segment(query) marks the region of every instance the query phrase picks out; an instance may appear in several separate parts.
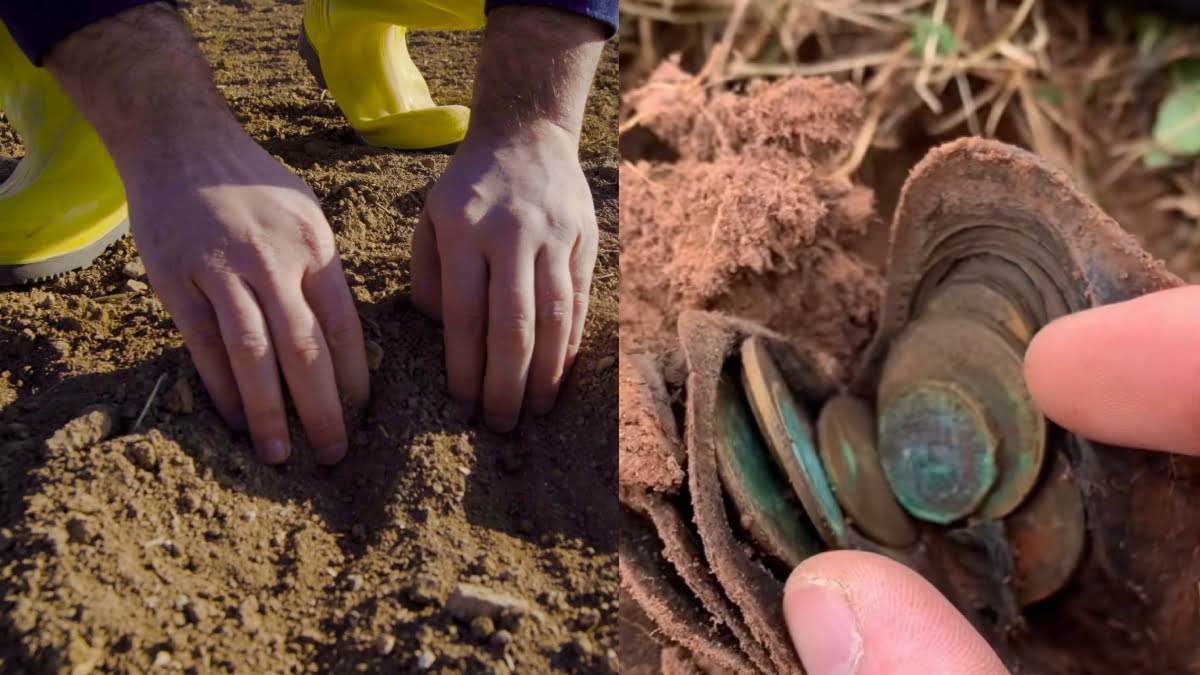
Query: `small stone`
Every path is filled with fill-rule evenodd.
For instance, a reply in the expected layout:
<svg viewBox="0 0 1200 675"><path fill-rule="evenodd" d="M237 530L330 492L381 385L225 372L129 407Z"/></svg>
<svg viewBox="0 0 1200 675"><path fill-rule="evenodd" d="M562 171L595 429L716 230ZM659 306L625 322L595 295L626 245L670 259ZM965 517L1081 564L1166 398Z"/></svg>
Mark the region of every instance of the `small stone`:
<svg viewBox="0 0 1200 675"><path fill-rule="evenodd" d="M384 350L379 344L373 341L367 340L365 344L368 367L370 371L375 371L380 368L384 357Z"/></svg>
<svg viewBox="0 0 1200 675"><path fill-rule="evenodd" d="M602 358L597 361L594 368L596 372L601 372L608 369L616 363L616 357L610 355Z"/></svg>
<svg viewBox="0 0 1200 675"><path fill-rule="evenodd" d="M238 608L238 617L243 628L251 633L256 633L261 629L262 623L261 615L259 612L259 603L257 597L253 595L247 595L242 601Z"/></svg>
<svg viewBox="0 0 1200 675"><path fill-rule="evenodd" d="M130 461L136 466L144 470L152 472L157 468L157 454L154 447L150 442L140 439L127 448L127 455Z"/></svg>
<svg viewBox="0 0 1200 675"><path fill-rule="evenodd" d="M139 256L124 265L122 269L122 274L130 279L137 280L143 279L146 275L146 270L143 262Z"/></svg>
<svg viewBox="0 0 1200 675"><path fill-rule="evenodd" d="M70 351L70 346L68 342L61 340L52 340L49 344L58 354L61 357L65 357L69 355Z"/></svg>
<svg viewBox="0 0 1200 675"><path fill-rule="evenodd" d="M471 620L469 628L469 633L471 640L478 642L482 642L491 636L495 629L493 621L489 616L478 616Z"/></svg>
<svg viewBox="0 0 1200 675"><path fill-rule="evenodd" d="M413 583L408 589L408 596L410 600L418 604L425 605L431 605L438 602L441 591L440 584L436 577L427 574L418 575L413 581Z"/></svg>
<svg viewBox="0 0 1200 675"><path fill-rule="evenodd" d="M594 652L594 648L590 639L585 635L577 635L570 644L570 647L577 657L582 659L591 656Z"/></svg>
<svg viewBox="0 0 1200 675"><path fill-rule="evenodd" d="M346 577L346 587L352 592L356 592L362 589L365 583L363 577L358 574L351 574Z"/></svg>
<svg viewBox="0 0 1200 675"><path fill-rule="evenodd" d="M434 664L437 658L428 650L421 650L417 655L416 664L417 668L422 671L430 669Z"/></svg>
<svg viewBox="0 0 1200 675"><path fill-rule="evenodd" d="M28 298L35 307L44 308L48 308L52 305L53 297L51 293L38 288L34 288L30 290Z"/></svg>
<svg viewBox="0 0 1200 675"><path fill-rule="evenodd" d="M171 662L171 653L164 650L156 653L151 667L164 667Z"/></svg>
<svg viewBox="0 0 1200 675"><path fill-rule="evenodd" d="M589 631L596 627L600 620L600 612L592 608L585 608L580 610L577 619L578 629L582 631Z"/></svg>
<svg viewBox="0 0 1200 675"><path fill-rule="evenodd" d="M74 516L66 523L66 529L71 542L81 544L87 544L94 540L98 533L95 525L90 518L82 516Z"/></svg>
<svg viewBox="0 0 1200 675"><path fill-rule="evenodd" d="M489 641L492 647L503 650L509 646L514 640L514 634L506 630L499 630L492 634Z"/></svg>
<svg viewBox="0 0 1200 675"><path fill-rule="evenodd" d="M125 286L128 292L137 293L143 293L149 291L149 286L145 283L141 281L131 279L126 282Z"/></svg>
<svg viewBox="0 0 1200 675"><path fill-rule="evenodd" d="M382 656L387 656L393 651L396 641L392 635L385 634L379 636L376 641L375 645L377 653Z"/></svg>
<svg viewBox="0 0 1200 675"><path fill-rule="evenodd" d="M194 624L198 624L204 621L209 615L209 610L207 605L204 601L198 600L194 600L187 605L184 609L184 614L187 619Z"/></svg>
<svg viewBox="0 0 1200 675"><path fill-rule="evenodd" d="M14 544L14 539L12 531L6 528L0 529L0 553L8 551Z"/></svg>
<svg viewBox="0 0 1200 675"><path fill-rule="evenodd" d="M524 602L509 595L497 592L482 586L471 584L458 584L447 601L446 608L450 615L463 622L469 622L477 616L498 617L504 610L511 610L525 612L527 608Z"/></svg>
<svg viewBox="0 0 1200 675"><path fill-rule="evenodd" d="M252 523L256 521L257 514L256 510L251 509L242 513L241 516L242 520L248 523Z"/></svg>

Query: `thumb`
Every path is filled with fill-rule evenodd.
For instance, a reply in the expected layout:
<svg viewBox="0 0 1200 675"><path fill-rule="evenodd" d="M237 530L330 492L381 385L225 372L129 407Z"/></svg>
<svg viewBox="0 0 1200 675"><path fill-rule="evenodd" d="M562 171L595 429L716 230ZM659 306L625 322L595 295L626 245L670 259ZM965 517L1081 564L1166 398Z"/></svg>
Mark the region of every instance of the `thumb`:
<svg viewBox="0 0 1200 675"><path fill-rule="evenodd" d="M831 551L809 558L793 571L784 592L784 616L795 646L808 675L1008 675L1008 671L983 638L926 579L903 565L879 555L856 551Z"/></svg>

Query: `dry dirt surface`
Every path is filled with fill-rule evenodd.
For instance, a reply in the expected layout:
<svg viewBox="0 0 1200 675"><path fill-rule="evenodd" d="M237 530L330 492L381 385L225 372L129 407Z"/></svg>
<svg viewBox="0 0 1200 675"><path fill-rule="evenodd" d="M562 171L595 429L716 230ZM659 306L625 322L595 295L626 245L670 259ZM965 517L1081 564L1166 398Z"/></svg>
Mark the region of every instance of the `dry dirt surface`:
<svg viewBox="0 0 1200 675"><path fill-rule="evenodd" d="M332 469L317 466L305 451L298 421L293 427L298 450L286 466L274 469L254 462L248 440L224 427L161 304L138 283L134 242L119 242L89 269L0 296L0 671L7 672L380 672L617 672L617 623L617 49L606 51L591 99L581 152L603 230L590 318L580 359L556 411L546 419L528 419L512 436L495 436L460 416L443 389L441 330L408 304L408 247L424 196L449 161L448 153L404 153L358 146L335 106L317 87L294 50L302 5L268 0L183 3L183 9L229 101L254 138L314 187L335 231L375 359L373 402L344 463ZM416 33L410 49L440 103L468 103L479 33ZM0 178L9 173L22 152L11 130L0 121Z"/></svg>

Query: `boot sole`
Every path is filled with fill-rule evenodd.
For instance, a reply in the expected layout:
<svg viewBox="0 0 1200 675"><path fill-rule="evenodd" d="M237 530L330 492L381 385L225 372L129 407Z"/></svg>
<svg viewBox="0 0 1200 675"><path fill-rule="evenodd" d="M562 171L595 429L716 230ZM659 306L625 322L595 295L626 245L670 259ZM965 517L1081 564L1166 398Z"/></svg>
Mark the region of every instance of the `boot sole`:
<svg viewBox="0 0 1200 675"><path fill-rule="evenodd" d="M30 263L0 265L0 286L19 285L41 281L60 276L69 272L88 267L111 245L123 238L129 233L129 221L127 218L95 242L78 250L41 261Z"/></svg>

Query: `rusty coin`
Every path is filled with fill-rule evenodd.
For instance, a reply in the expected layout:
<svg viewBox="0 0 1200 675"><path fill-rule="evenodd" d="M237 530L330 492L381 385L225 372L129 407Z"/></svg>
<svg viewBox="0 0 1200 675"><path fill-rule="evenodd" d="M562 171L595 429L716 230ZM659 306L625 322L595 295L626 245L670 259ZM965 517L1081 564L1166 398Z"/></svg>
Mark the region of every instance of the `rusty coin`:
<svg viewBox="0 0 1200 675"><path fill-rule="evenodd" d="M1029 500L1005 520L1006 533L1013 550L1015 567L1014 586L1021 604L1028 605L1047 598L1063 587L1079 565L1085 545L1086 522L1085 509L1079 489L1073 480L1070 465L1060 453L1054 453L1046 477Z"/></svg>

